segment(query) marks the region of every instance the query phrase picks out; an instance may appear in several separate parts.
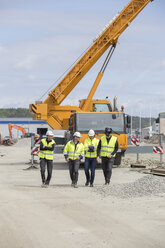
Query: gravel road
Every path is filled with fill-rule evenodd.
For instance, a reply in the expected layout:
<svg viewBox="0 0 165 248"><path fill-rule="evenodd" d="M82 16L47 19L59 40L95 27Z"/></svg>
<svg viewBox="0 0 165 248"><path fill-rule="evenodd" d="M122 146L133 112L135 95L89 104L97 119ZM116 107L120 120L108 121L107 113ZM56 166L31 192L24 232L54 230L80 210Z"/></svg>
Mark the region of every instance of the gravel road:
<svg viewBox="0 0 165 248"><path fill-rule="evenodd" d="M165 178L156 176L143 174L126 168L114 168L110 186L104 186L103 174L101 169L97 169L94 188L84 187L85 179L84 172L81 168L79 178L79 188L75 189L70 186L69 174L67 165L63 161L63 157L55 155L55 161L52 180L49 188L41 188L40 170L27 170L30 156L30 145L29 140L21 140L15 146L9 147L0 147L4 155L0 160L0 244L0 248L69 248L121 248L125 247L130 248L165 248Z"/></svg>

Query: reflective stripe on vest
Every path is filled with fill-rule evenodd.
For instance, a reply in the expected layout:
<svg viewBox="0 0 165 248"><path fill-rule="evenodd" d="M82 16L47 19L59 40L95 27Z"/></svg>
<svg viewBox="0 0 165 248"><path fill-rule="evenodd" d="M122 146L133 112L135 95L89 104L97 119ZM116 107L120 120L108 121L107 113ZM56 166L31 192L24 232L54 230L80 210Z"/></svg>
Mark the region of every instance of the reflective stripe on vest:
<svg viewBox="0 0 165 248"><path fill-rule="evenodd" d="M100 152L101 157L106 157L112 153L114 151L117 138L115 136L111 136L111 138L109 142L110 143L107 143L107 139L106 136L102 136L101 139L101 154ZM112 156L114 157L117 155L115 154Z"/></svg>
<svg viewBox="0 0 165 248"><path fill-rule="evenodd" d="M78 159L81 156L79 155L83 156L84 154L84 145L80 142L77 144L76 149L75 151L75 145L73 141L69 141L66 145L64 149L64 153L62 154L67 155L68 155L68 158L74 160Z"/></svg>
<svg viewBox="0 0 165 248"><path fill-rule="evenodd" d="M92 158L96 158L97 156L97 148L99 141L97 138L91 139L88 137L85 141L84 143L85 157ZM89 152L88 149L89 146L94 146L94 152Z"/></svg>
<svg viewBox="0 0 165 248"><path fill-rule="evenodd" d="M40 158L44 158L48 160L53 160L53 157L54 151L46 150L40 150L40 153L39 151L38 155ZM43 144L43 146L48 147L53 146L51 145L56 144L54 140L53 140L48 143L47 142L46 138L42 139L41 141Z"/></svg>

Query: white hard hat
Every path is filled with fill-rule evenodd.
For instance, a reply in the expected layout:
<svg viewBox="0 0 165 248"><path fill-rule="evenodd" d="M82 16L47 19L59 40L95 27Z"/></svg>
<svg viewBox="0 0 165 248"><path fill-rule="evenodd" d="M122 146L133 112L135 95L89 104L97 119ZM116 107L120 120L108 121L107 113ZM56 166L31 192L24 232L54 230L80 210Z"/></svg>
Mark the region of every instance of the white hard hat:
<svg viewBox="0 0 165 248"><path fill-rule="evenodd" d="M95 134L94 130L90 129L92 130L89 130L88 135L89 136L94 136Z"/></svg>
<svg viewBox="0 0 165 248"><path fill-rule="evenodd" d="M47 131L46 134L48 136L54 136L53 132L51 131Z"/></svg>
<svg viewBox="0 0 165 248"><path fill-rule="evenodd" d="M76 132L72 135L75 137L75 136L80 138L81 136L80 132Z"/></svg>

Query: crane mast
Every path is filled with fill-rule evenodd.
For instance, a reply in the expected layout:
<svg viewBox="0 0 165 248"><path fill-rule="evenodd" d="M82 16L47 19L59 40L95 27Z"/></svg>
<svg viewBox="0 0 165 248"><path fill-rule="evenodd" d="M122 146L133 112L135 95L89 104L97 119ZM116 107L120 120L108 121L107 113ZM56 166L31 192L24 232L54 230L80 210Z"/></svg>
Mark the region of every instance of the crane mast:
<svg viewBox="0 0 165 248"><path fill-rule="evenodd" d="M123 32L130 24L149 2L154 0L131 0L127 5L116 17L107 27L100 36L96 39L92 45L79 60L72 68L64 77L54 89L50 91L48 96L43 103L36 104L30 104L30 111L35 115L35 119L39 119L46 120L51 127L59 129L63 129L62 125L64 117L64 112L66 117L69 117L71 110L76 111L82 111L84 110L73 105L71 109L69 106L59 106L78 83L91 68L98 60L110 46L116 46L119 37ZM95 93L100 80L94 90ZM85 106L84 112L86 108Z"/></svg>

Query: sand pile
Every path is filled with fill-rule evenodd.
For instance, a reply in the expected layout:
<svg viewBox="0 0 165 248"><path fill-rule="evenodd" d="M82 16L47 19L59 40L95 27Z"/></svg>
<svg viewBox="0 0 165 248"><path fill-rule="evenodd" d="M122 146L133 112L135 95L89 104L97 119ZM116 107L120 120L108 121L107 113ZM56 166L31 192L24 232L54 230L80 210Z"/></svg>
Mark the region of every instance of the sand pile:
<svg viewBox="0 0 165 248"><path fill-rule="evenodd" d="M149 140L146 140L147 143L159 144L160 140L160 135L158 134L153 135ZM161 135L163 136L163 143L165 143L165 135Z"/></svg>

